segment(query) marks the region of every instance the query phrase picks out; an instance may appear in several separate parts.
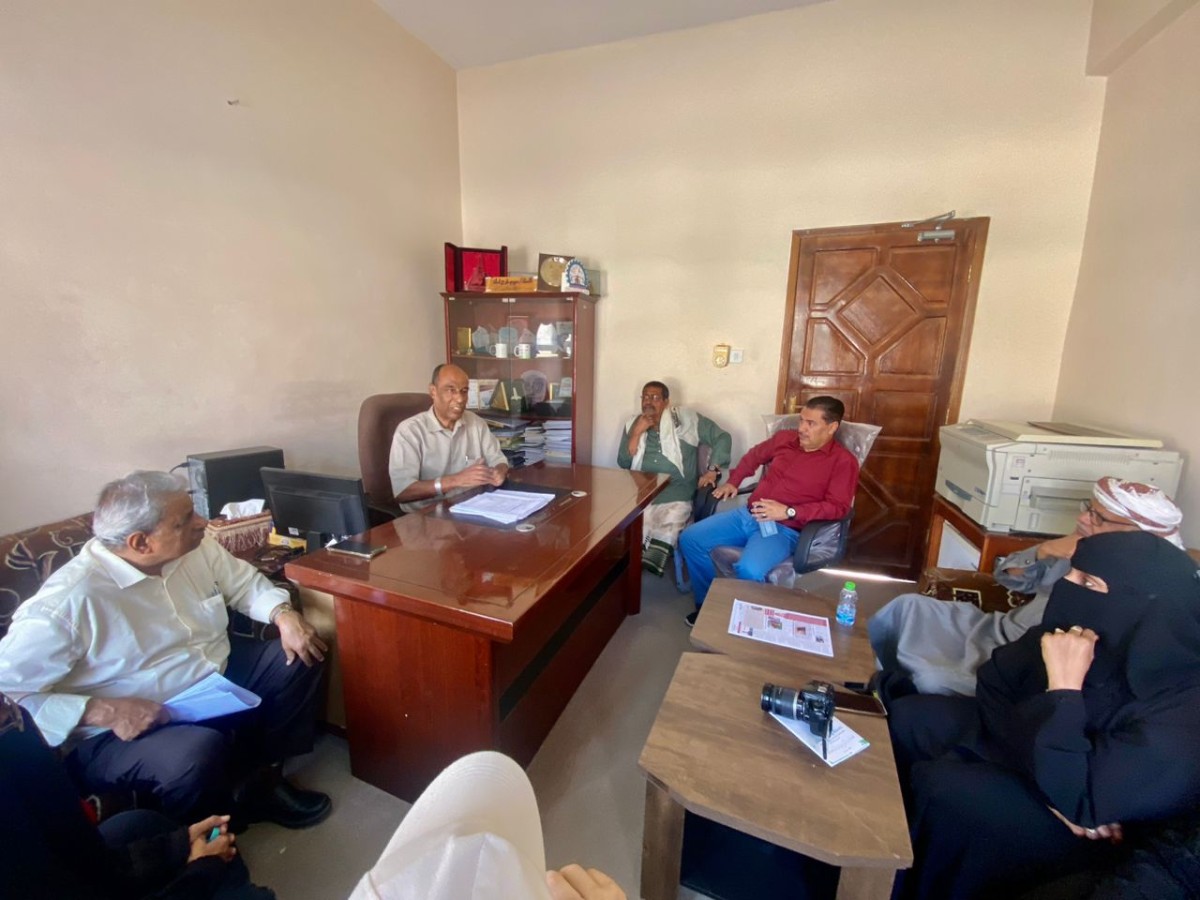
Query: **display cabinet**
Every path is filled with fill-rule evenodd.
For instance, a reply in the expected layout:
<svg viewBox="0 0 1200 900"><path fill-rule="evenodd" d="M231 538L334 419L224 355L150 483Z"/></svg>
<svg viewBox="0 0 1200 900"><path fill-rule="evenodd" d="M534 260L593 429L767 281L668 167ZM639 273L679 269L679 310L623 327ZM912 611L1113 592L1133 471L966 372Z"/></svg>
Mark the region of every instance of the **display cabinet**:
<svg viewBox="0 0 1200 900"><path fill-rule="evenodd" d="M472 386L467 408L488 419L514 467L543 460L550 464L591 463L594 392L595 296L573 292L501 293L445 292L446 360L466 370Z"/></svg>

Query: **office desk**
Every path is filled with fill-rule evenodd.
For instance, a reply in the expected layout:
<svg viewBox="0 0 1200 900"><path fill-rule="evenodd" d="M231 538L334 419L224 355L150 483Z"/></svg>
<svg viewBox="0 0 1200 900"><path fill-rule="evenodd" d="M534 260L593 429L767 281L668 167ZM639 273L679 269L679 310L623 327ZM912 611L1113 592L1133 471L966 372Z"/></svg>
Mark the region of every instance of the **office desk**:
<svg viewBox="0 0 1200 900"><path fill-rule="evenodd" d="M365 540L389 549L370 561L322 550L286 565L286 575L302 586L333 594L342 668L351 771L357 777L411 802L449 762L478 749L498 749L527 765L576 688L625 616L640 611L642 511L666 485L666 476L580 466L519 469L512 481L588 492L580 498L566 493L528 520L536 529L529 533L486 525L448 512L455 499L373 529Z"/></svg>

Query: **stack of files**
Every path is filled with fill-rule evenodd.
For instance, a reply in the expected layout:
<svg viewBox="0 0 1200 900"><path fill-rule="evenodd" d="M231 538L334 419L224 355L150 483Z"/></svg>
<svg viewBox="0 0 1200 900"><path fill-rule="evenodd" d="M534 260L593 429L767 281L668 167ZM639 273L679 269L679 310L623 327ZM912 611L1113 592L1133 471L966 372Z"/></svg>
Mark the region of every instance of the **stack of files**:
<svg viewBox="0 0 1200 900"><path fill-rule="evenodd" d="M502 448L502 451L508 463L510 469L517 469L522 467L526 464L527 456L525 450L514 450Z"/></svg>
<svg viewBox="0 0 1200 900"><path fill-rule="evenodd" d="M530 424L524 431L524 449L525 463L531 465L544 460L546 456L545 452L546 434L543 425L535 422Z"/></svg>
<svg viewBox="0 0 1200 900"><path fill-rule="evenodd" d="M572 428L570 420L546 420L545 425L545 458L548 463L570 463L572 446Z"/></svg>
<svg viewBox="0 0 1200 900"><path fill-rule="evenodd" d="M449 508L452 514L478 516L503 524L512 524L531 515L547 505L554 499L555 494L504 490L505 489L479 494Z"/></svg>

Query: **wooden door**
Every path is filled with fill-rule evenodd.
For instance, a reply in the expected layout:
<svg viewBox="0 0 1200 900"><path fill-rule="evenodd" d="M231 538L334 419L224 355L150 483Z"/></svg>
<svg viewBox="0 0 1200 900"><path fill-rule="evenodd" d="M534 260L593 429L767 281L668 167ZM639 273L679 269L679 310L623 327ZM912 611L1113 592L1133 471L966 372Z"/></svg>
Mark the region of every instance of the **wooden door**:
<svg viewBox="0 0 1200 900"><path fill-rule="evenodd" d="M848 420L882 425L882 430L861 473L846 564L899 577L917 577L928 527L937 465L939 425L956 422L989 219L975 218L904 227L899 223L795 231L793 236L785 327L776 406L778 412L792 412L812 396L827 394L843 400Z"/></svg>

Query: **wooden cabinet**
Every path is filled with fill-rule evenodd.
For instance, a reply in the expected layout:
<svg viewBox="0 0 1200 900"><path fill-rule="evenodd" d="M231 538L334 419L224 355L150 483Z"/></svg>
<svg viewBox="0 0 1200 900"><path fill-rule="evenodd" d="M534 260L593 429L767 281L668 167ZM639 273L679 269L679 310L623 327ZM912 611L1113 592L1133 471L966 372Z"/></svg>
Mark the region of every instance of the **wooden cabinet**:
<svg viewBox="0 0 1200 900"><path fill-rule="evenodd" d="M528 425L541 425L546 432L545 457L548 464L590 463L594 396L595 298L586 294L567 292L542 292L505 295L474 292L442 293L445 306L446 360L465 369L475 389L467 406L477 413L516 432ZM527 462L536 462L537 453L531 440Z"/></svg>

